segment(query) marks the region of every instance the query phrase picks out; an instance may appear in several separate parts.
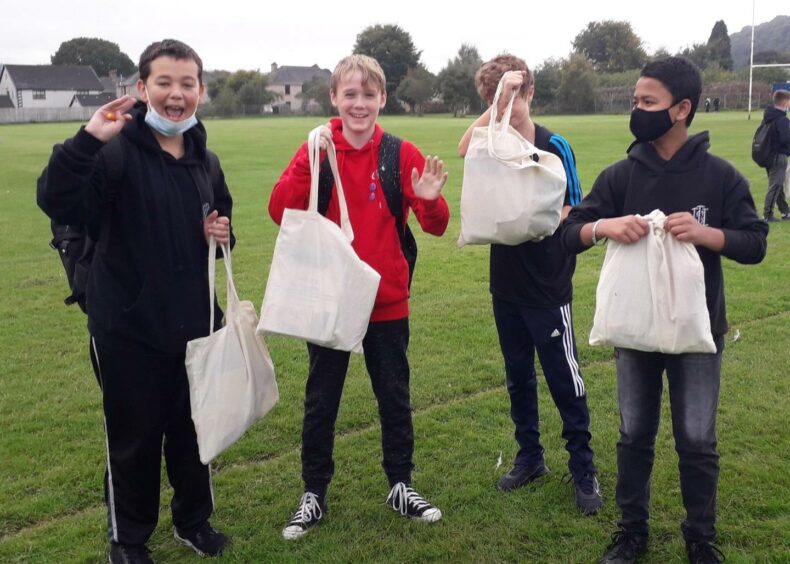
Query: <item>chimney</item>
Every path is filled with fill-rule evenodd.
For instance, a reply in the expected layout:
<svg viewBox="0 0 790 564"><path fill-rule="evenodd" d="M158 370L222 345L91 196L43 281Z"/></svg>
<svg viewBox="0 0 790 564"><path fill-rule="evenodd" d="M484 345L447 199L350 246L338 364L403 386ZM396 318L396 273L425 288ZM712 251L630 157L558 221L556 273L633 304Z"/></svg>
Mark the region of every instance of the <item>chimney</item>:
<svg viewBox="0 0 790 564"><path fill-rule="evenodd" d="M277 64L276 62L272 62L271 65L271 72L276 72L278 68Z"/></svg>
<svg viewBox="0 0 790 564"><path fill-rule="evenodd" d="M113 69L109 71L109 76L113 81L113 82L117 81L118 76L117 71L116 69Z"/></svg>

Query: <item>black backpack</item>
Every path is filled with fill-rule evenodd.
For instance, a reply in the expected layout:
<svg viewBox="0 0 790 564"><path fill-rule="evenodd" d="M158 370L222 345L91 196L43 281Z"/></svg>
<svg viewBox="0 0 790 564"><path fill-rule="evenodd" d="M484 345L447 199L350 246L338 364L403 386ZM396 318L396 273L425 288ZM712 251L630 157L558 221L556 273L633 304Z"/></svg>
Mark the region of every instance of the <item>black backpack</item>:
<svg viewBox="0 0 790 564"><path fill-rule="evenodd" d="M51 229L53 237L49 245L57 251L64 268L71 292L64 300L65 305L77 304L86 314L86 290L91 266L99 234L85 225L67 225L59 224L52 220ZM122 180L124 172L124 148L122 138L120 136L108 142L104 152L108 185L115 186ZM220 181L220 170L218 158L213 152L207 150L207 167L212 187Z"/></svg>
<svg viewBox="0 0 790 564"><path fill-rule="evenodd" d="M403 217L403 200L400 170L400 151L402 140L395 136L384 132L379 149L378 161L379 177L388 207L395 220L397 230L401 245L401 249L409 268L409 288L410 288L416 263L418 249L414 236L408 224ZM325 215L331 198L334 181L330 166L327 157L322 161L319 176L318 210L320 214Z"/></svg>
<svg viewBox="0 0 790 564"><path fill-rule="evenodd" d="M776 120L767 123L764 119L758 127L754 135L752 143L752 159L757 165L763 168L769 168L771 165L775 156L773 148L774 125Z"/></svg>

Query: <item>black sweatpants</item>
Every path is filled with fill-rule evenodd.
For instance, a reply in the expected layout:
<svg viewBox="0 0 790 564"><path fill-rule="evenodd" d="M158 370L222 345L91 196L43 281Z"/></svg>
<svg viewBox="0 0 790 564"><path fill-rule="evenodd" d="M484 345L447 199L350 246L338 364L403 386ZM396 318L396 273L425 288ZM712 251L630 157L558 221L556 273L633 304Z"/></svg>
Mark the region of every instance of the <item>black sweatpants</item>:
<svg viewBox="0 0 790 564"><path fill-rule="evenodd" d="M159 512L161 456L164 449L168 478L175 491L171 504L174 525L181 529L192 528L207 520L213 511L213 495L209 468L200 462L195 430L191 417L188 380L184 364L184 355L165 355L133 348L106 347L91 339L91 358L96 376L102 389L107 451L107 469L105 475L105 497L108 508L108 536L110 541L125 544L141 544L147 541L156 527Z"/></svg>
<svg viewBox="0 0 790 564"><path fill-rule="evenodd" d="M413 466L412 458L414 442L409 389L409 367L406 353L409 339L408 318L390 321L371 322L363 342L364 357L378 404L382 432L383 466L391 487L398 482L410 483ZM310 363L305 395L305 404L302 439L302 474L306 490L324 496L334 472L333 450L335 424L349 361L350 353L308 344Z"/></svg>

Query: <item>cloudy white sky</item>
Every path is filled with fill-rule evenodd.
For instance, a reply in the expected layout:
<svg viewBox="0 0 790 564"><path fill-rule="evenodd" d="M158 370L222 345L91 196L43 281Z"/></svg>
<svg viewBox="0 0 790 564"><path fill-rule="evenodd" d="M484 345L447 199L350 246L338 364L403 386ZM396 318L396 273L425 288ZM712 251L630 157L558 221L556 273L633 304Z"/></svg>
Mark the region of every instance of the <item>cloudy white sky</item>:
<svg viewBox="0 0 790 564"><path fill-rule="evenodd" d="M672 53L693 43L706 41L716 20L723 19L732 33L752 24L752 0L666 0L662 2L638 2L622 0L572 1L474 1L388 0L341 2L256 0L189 1L137 0L133 2L41 0L27 3L16 0L0 0L0 64L46 64L62 42L79 36L98 37L114 42L136 62L145 45L168 36L180 39L194 47L203 58L205 69L269 69L272 62L291 65L318 65L329 68L351 51L359 31L376 23L397 24L410 33L428 69L437 73L465 42L475 45L484 59L506 50L521 55L534 67L547 58L566 56L574 37L588 22L607 19L628 20L650 53L663 46ZM755 0L756 24L790 13L790 0Z"/></svg>

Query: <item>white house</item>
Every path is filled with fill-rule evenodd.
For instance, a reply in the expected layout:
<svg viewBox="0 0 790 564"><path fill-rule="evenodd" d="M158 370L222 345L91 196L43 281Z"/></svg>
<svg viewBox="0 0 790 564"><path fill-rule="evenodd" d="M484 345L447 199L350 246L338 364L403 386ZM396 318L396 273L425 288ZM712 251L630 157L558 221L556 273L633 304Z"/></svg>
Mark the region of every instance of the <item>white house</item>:
<svg viewBox="0 0 790 564"><path fill-rule="evenodd" d="M96 95L102 92L103 86L91 66L41 65L11 65L5 64L0 72L0 96L8 96L16 108L68 108L75 95Z"/></svg>
<svg viewBox="0 0 790 564"><path fill-rule="evenodd" d="M298 96L302 91L302 85L316 77L329 82L332 73L327 69L321 69L315 64L309 67L303 66L279 66L275 63L271 64L271 79L266 89L280 95L277 101L272 104L275 113L302 113L303 100ZM317 105L314 101L310 105Z"/></svg>

